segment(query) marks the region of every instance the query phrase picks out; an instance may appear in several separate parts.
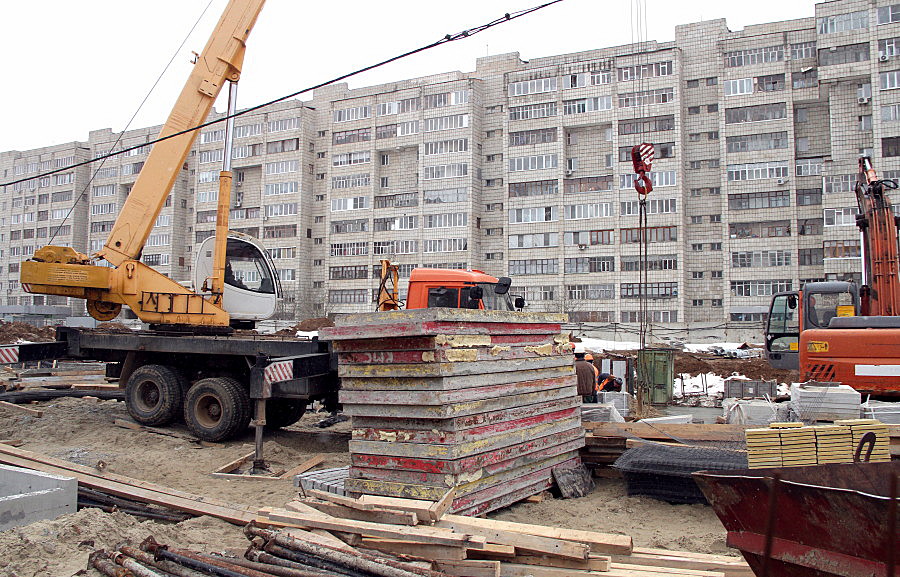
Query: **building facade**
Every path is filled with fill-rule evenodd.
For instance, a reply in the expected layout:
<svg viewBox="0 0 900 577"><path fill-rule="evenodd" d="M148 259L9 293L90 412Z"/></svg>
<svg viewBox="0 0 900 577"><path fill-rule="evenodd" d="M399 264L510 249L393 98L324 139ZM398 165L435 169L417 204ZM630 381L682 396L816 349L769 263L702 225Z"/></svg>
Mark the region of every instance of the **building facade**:
<svg viewBox="0 0 900 577"><path fill-rule="evenodd" d="M732 33L723 19L677 26L674 42L644 43L521 61L517 53L480 58L473 73L452 72L352 90L342 83L317 90L309 102L290 101L235 119L231 228L261 238L275 260L285 292L284 318L372 310L381 258L399 264L402 278L415 267L470 268L513 278L514 293L525 295L530 310L569 312L572 320L601 331L634 329L643 313L658 331L707 331L744 338L759 337L770 296L812 280L859 278L860 258L854 190L858 156L868 154L883 177L900 178L900 5L880 0L839 0L817 4L810 18L756 25ZM87 167L6 187L0 205L0 313L25 314L66 300L23 294L17 282L18 263L49 240L92 252L101 246L150 146ZM179 281L190 281L194 250L213 230L225 129L216 125L201 131L141 258ZM87 142L0 154L4 183L154 139L158 126L119 134L107 130L92 131ZM634 190L629 148L643 141L655 144L654 191L646 198L648 255L642 256L639 195Z"/></svg>

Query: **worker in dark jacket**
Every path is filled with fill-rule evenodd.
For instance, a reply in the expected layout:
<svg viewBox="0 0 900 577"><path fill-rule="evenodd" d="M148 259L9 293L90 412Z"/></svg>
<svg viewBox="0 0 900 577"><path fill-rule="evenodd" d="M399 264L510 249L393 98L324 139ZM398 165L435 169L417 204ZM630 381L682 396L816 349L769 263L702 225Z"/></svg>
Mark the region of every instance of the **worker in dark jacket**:
<svg viewBox="0 0 900 577"><path fill-rule="evenodd" d="M604 372L599 374L598 379L598 390L601 392L620 392L622 389L622 379L619 378L609 373Z"/></svg>
<svg viewBox="0 0 900 577"><path fill-rule="evenodd" d="M574 365L577 381L577 393L582 396L584 402L597 403L596 388L597 378L599 373L595 366L586 360L584 352L576 352Z"/></svg>

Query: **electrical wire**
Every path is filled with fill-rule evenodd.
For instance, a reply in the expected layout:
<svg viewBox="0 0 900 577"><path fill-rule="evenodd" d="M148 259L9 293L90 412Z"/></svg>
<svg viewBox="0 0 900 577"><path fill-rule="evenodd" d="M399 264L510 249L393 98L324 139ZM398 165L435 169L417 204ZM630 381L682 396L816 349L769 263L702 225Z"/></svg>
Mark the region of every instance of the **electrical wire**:
<svg viewBox="0 0 900 577"><path fill-rule="evenodd" d="M465 39L496 26L522 17L563 1L564 0L551 0L537 6L506 14L487 23L452 34L447 34L439 40L426 45L351 72L252 107L174 133L142 144L127 148L68 166L29 177L0 184L0 186L8 186L86 165L115 156L149 145L173 138L248 114L311 91L324 87L410 56L429 50L441 45Z"/></svg>
<svg viewBox="0 0 900 577"><path fill-rule="evenodd" d="M184 38L147 93L110 148L112 151L118 145L168 70L212 4L213 0L210 0ZM95 159L102 161L95 169L80 193L60 224L51 229L52 233L48 241L50 245L58 234L79 203L84 199L92 183L103 166L108 156ZM68 170L73 166L67 166L60 170ZM146 142L138 146L147 146Z"/></svg>

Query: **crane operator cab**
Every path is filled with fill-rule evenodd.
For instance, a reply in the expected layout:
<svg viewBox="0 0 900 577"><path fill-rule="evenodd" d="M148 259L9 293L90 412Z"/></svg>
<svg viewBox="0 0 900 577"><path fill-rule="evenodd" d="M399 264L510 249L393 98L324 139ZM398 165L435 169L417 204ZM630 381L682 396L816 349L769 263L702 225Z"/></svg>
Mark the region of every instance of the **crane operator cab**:
<svg viewBox="0 0 900 577"><path fill-rule="evenodd" d="M232 325L241 328L252 327L256 321L268 319L275 313L281 293L281 289L274 264L264 247L254 237L229 230L227 242L223 302L223 306L232 319ZM194 279L194 286L198 289L208 285L213 273L213 256L215 241L215 236L205 239L201 245L197 256Z"/></svg>

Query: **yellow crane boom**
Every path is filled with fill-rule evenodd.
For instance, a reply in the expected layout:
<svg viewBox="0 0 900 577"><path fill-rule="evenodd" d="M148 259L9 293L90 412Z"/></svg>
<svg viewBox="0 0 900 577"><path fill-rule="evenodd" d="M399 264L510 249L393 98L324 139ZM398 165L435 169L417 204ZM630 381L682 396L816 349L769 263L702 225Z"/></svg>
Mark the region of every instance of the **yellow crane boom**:
<svg viewBox="0 0 900 577"><path fill-rule="evenodd" d="M103 248L92 259L70 247L46 246L36 250L33 259L22 263L20 278L25 291L87 299L88 313L100 320L111 320L127 304L142 321L156 324L225 327L229 326L230 316L222 307L224 255L217 252L211 292L205 296L194 292L137 260L196 137L198 131L190 131L155 144L120 212ZM264 4L264 0L230 0L203 51L197 59L189 78L160 133L162 138L201 124L205 121L226 81L234 83L239 79L248 36ZM220 197L230 195L231 172L223 171L220 180ZM227 203L219 203L225 206L224 225L217 227L217 240L223 230L222 239L216 245L224 250L227 227ZM114 268L92 264L96 258L106 259Z"/></svg>

